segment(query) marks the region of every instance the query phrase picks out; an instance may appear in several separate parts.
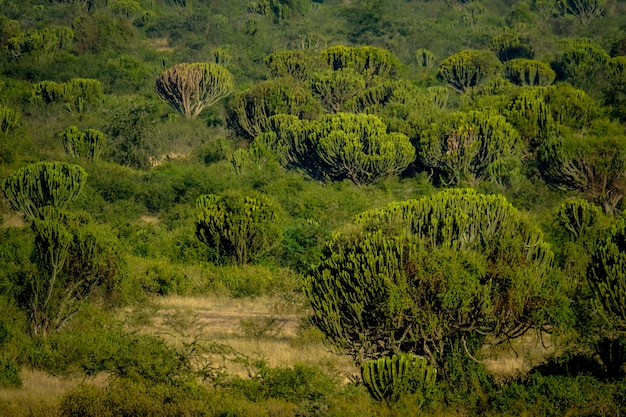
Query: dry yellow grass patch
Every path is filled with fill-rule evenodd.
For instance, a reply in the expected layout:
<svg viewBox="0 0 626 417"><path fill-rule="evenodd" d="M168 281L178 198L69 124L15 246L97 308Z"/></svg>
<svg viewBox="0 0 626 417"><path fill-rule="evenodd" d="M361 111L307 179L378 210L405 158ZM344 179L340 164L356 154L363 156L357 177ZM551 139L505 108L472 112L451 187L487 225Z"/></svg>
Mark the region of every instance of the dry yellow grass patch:
<svg viewBox="0 0 626 417"><path fill-rule="evenodd" d="M534 366L538 365L550 354L554 352L554 348L549 334L544 334L540 337L536 332L527 332L526 334L517 339L513 340L510 346L504 345L489 352L490 358L485 360L485 364L490 371L497 377L505 379L529 372Z"/></svg>
<svg viewBox="0 0 626 417"><path fill-rule="evenodd" d="M60 397L66 393L82 384L91 384L99 386L104 386L107 382L107 375L103 374L99 376L90 378L60 377L54 376L42 371L34 370L22 370L21 374L22 382L22 388L4 389L0 389L0 415L15 416L28 415L32 412L37 411L37 415L47 415L41 413L50 410L50 415L56 415L55 411Z"/></svg>
<svg viewBox="0 0 626 417"><path fill-rule="evenodd" d="M313 337L302 326L308 313L301 303L287 301L277 297L264 296L256 298L202 297L191 297L169 296L156 299L158 311L153 318L151 324L142 330L160 336L172 344L192 343L196 339L206 343L222 345L230 349L230 353L209 355L209 359L224 367L228 373L246 375L248 370L241 364L231 359L246 357L252 361L263 360L271 367L290 367L296 364L306 364L318 367L347 378L354 376L358 371L349 357L331 353L319 338Z"/></svg>
<svg viewBox="0 0 626 417"><path fill-rule="evenodd" d="M1 226L4 228L21 228L25 226L25 223L23 219L23 215L19 213L13 212L6 213L2 213L3 220Z"/></svg>

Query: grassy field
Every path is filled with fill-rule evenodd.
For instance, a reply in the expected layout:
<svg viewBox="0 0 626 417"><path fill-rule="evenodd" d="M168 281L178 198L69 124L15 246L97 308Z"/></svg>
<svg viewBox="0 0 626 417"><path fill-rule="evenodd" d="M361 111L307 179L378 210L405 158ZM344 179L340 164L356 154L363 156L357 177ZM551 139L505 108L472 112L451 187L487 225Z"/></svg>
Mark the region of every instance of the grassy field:
<svg viewBox="0 0 626 417"><path fill-rule="evenodd" d="M249 376L254 361L264 361L269 367L288 368L298 364L304 364L318 369L347 383L358 379L358 369L349 357L330 352L318 330L309 325L306 318L308 313L304 300L297 297L260 296L253 298L234 298L216 295L207 297L193 297L171 296L157 297L140 309L119 311L119 315L131 331L136 331L161 337L171 346L191 352L192 361L197 370L205 370L207 376L222 373L244 377ZM47 409L54 410L58 398L82 384L90 384L102 387L109 383L109 375L101 373L94 377L54 376L41 371L27 369L22 371L23 386L18 389L0 389L0 414L9 416L46 415ZM485 364L498 379L506 380L530 369L533 364L537 364L551 351L549 336L541 340L534 334L528 334L518 340L511 346L501 346L491 350ZM50 410L50 416L57 416Z"/></svg>

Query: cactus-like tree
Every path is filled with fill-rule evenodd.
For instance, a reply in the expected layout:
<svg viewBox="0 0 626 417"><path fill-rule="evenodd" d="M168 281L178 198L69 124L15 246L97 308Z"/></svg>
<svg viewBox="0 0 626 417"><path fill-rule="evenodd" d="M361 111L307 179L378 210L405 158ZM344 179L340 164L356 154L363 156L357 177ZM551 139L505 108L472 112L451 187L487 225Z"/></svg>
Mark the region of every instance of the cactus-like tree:
<svg viewBox="0 0 626 417"><path fill-rule="evenodd" d="M363 76L351 69L347 68L334 71L328 71L315 73L311 78L310 83L311 92L320 99L327 112L334 113L345 111L346 103L354 98L365 90L365 80Z"/></svg>
<svg viewBox="0 0 626 417"><path fill-rule="evenodd" d="M87 174L81 166L60 162L39 162L19 169L11 176L2 181L2 189L9 202L14 209L22 213L27 221L31 222L41 217L41 210L48 206L61 210L66 210L78 197L85 183Z"/></svg>
<svg viewBox="0 0 626 417"><path fill-rule="evenodd" d="M23 213L34 234L33 260L37 269L20 277L18 301L29 313L33 333L44 337L52 331L60 329L78 310L80 306L97 286L113 277L117 269L115 257L98 236L98 232L87 223L74 221L67 210L80 193L86 179L86 173L80 166L59 162L42 162L23 167L2 182L2 190L14 209Z"/></svg>
<svg viewBox="0 0 626 417"><path fill-rule="evenodd" d="M611 58L607 63L607 72L609 85L607 87L603 92L603 104L609 107L609 109L611 116L625 123L626 120L626 56L617 56Z"/></svg>
<svg viewBox="0 0 626 417"><path fill-rule="evenodd" d="M372 397L378 401L384 401L388 404L392 404L398 401L403 394L412 393L419 393L421 401L425 399L434 391L437 372L435 368L431 366L425 358L411 353L402 353L363 362L360 367L362 380Z"/></svg>
<svg viewBox="0 0 626 417"><path fill-rule="evenodd" d="M525 86L547 86L553 83L556 77L555 71L547 64L541 61L529 59L517 58L506 62L504 74L506 78L515 84Z"/></svg>
<svg viewBox="0 0 626 417"><path fill-rule="evenodd" d="M534 55L534 49L531 44L529 39L520 34L519 30L515 28L510 28L494 36L491 40L489 47L498 57L500 61L505 62L510 60L522 58L527 59L532 59Z"/></svg>
<svg viewBox="0 0 626 417"><path fill-rule="evenodd" d="M227 114L227 126L238 135L250 140L262 133L270 130L270 124L269 119L273 116L280 114L294 115L302 119L309 119L317 117L323 111L320 103L314 99L310 91L286 80L275 79L258 83L249 90L235 96L231 101Z"/></svg>
<svg viewBox="0 0 626 417"><path fill-rule="evenodd" d="M603 71L610 56L602 47L592 40L587 38L566 38L561 40L559 46L561 51L555 63L558 72L561 77L571 81L572 83L585 85L596 77Z"/></svg>
<svg viewBox="0 0 626 417"><path fill-rule="evenodd" d="M198 216L195 224L196 234L199 240L211 248L217 256L218 261L224 261L231 260L241 265L256 259L276 246L282 237L282 229L278 212L270 200L263 196L254 197L220 196L212 194L200 195L197 200Z"/></svg>
<svg viewBox="0 0 626 417"><path fill-rule="evenodd" d="M303 81L307 79L311 72L316 67L315 57L301 50L281 50L268 55L265 59L271 78L287 77L291 77L299 81Z"/></svg>
<svg viewBox="0 0 626 417"><path fill-rule="evenodd" d="M598 245L592 255L587 274L591 287L595 295L597 303L608 322L622 332L626 330L626 220L622 219L615 225L606 239Z"/></svg>
<svg viewBox="0 0 626 417"><path fill-rule="evenodd" d="M491 165L505 159L520 159L523 148L523 143L517 131L506 120L503 116L493 113L472 111L468 113L457 112L451 115L447 120L432 124L418 135L416 146L418 150L417 159L423 168L435 171L442 182L450 184L460 184L467 182L474 184L489 178L491 172L497 172L489 169Z"/></svg>
<svg viewBox="0 0 626 417"><path fill-rule="evenodd" d="M70 126L58 136L61 140L64 149L67 154L73 157L80 158L85 158L94 161L98 160L104 151L106 140L104 133L94 129L88 129L82 133L76 126Z"/></svg>
<svg viewBox="0 0 626 417"><path fill-rule="evenodd" d="M502 66L496 55L492 51L486 50L464 50L450 56L445 59L439 64L437 76L439 80L448 84L456 90L462 93L468 92L471 88L479 86L491 77L500 72Z"/></svg>
<svg viewBox="0 0 626 417"><path fill-rule="evenodd" d="M526 87L521 89L517 95L509 102L503 112L506 118L517 130L526 144L533 148L539 143L539 139L545 132L547 128L554 122L552 109L547 102L547 89L543 87Z"/></svg>
<svg viewBox="0 0 626 417"><path fill-rule="evenodd" d="M187 118L196 118L203 109L212 105L232 92L234 87L233 75L225 68L218 64L210 63L181 63L165 71L156 80L156 92L159 97Z"/></svg>
<svg viewBox="0 0 626 417"><path fill-rule="evenodd" d="M588 26L592 20L602 16L605 12L607 7L607 0L557 0L565 5L566 11L576 16L584 26Z"/></svg>
<svg viewBox="0 0 626 417"><path fill-rule="evenodd" d="M21 124L21 117L18 111L6 106L0 105L0 133L6 135L7 135L15 131Z"/></svg>
<svg viewBox="0 0 626 417"><path fill-rule="evenodd" d="M415 159L415 150L406 135L398 133L387 133L385 124L376 116L372 115L345 113L339 113L331 115L324 115L319 119L311 121L301 121L296 118L283 115L272 118L273 131L254 139L271 148L281 152L280 159L290 166L302 169L314 178L320 179L341 180L348 179L357 184L369 184L382 177L400 173Z"/></svg>
<svg viewBox="0 0 626 417"><path fill-rule="evenodd" d="M626 192L626 138L616 127L613 131L601 129L584 136L570 132L563 128L555 130L537 150L537 158L540 170L547 183L558 189L580 191L586 199L602 207L607 214L613 214Z"/></svg>
<svg viewBox="0 0 626 417"><path fill-rule="evenodd" d="M62 104L66 106L67 110L81 112L85 110L88 105L97 105L104 99L104 90L101 82L94 79L76 78L64 83L57 83L53 81L43 81L38 83L33 86L32 95L33 102L39 102L50 105L53 104Z"/></svg>
<svg viewBox="0 0 626 417"><path fill-rule="evenodd" d="M496 343L520 336L529 329L544 324L545 313L559 289L550 278L552 254L541 233L501 196L479 194L470 189L449 189L419 200L393 203L382 209L358 215L355 223L335 233L327 245L320 262L305 280L304 291L313 308L312 322L323 332L332 347L353 357L357 363L403 352L410 352L427 357L431 365L444 369L453 346L461 346L466 355L476 356L486 338Z"/></svg>
<svg viewBox="0 0 626 417"><path fill-rule="evenodd" d="M364 76L368 84L374 77L389 78L396 78L399 74L401 64L398 58L390 52L381 48L370 46L355 47L341 46L333 46L322 51L321 54L322 61L329 65L332 70L336 70L350 68Z"/></svg>

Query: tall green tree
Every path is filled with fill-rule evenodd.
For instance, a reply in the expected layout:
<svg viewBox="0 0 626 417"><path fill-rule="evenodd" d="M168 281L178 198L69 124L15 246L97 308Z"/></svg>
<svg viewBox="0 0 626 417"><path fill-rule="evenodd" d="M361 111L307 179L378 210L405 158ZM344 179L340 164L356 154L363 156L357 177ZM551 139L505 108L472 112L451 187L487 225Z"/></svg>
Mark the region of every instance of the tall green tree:
<svg viewBox="0 0 626 417"><path fill-rule="evenodd" d="M2 189L13 209L23 214L26 220L30 222L42 217L41 210L49 206L59 210L66 210L79 196L84 186L87 175L85 170L77 165L60 162L39 162L21 168L2 182Z"/></svg>
<svg viewBox="0 0 626 417"><path fill-rule="evenodd" d="M77 219L67 210L80 194L86 179L86 173L82 167L61 162L41 162L21 168L2 182L2 190L14 209L23 213L34 234L34 245L32 258L36 267L34 271L25 271L16 283L19 288L18 301L29 313L33 334L44 337L63 327L73 316L95 288L106 282L110 283L117 272L118 264L109 241L105 243L97 229L82 219Z"/></svg>
<svg viewBox="0 0 626 417"><path fill-rule="evenodd" d="M437 76L439 80L448 84L456 90L462 93L466 93L472 88L479 86L488 79L501 71L501 64L497 57L492 51L486 50L465 50L454 54L446 58L439 64Z"/></svg>
<svg viewBox="0 0 626 417"><path fill-rule="evenodd" d="M234 80L232 74L225 68L220 65L211 63L181 63L163 72L156 81L156 91L158 96L187 118L195 118L201 113L203 109L212 105L222 98L228 96L234 90Z"/></svg>
<svg viewBox="0 0 626 417"><path fill-rule="evenodd" d="M339 113L325 116L313 121L301 121L293 116L276 116L272 118L273 130L256 138L255 142L277 152L281 161L287 166L302 169L314 178L320 179L341 180L348 179L357 184L369 184L380 178L402 172L415 159L415 150L406 135L399 133L388 133L385 125L377 116L371 115L347 113Z"/></svg>
<svg viewBox="0 0 626 417"><path fill-rule="evenodd" d="M104 133L94 129L88 129L82 133L76 126L70 126L63 132L59 136L65 151L70 156L78 158L85 158L94 161L98 160L101 156L105 148L106 140Z"/></svg>
<svg viewBox="0 0 626 417"><path fill-rule="evenodd" d="M613 228L606 239L599 244L593 253L588 272L589 281L596 298L600 310L610 324L622 332L626 330L626 220L621 219Z"/></svg>
<svg viewBox="0 0 626 417"><path fill-rule="evenodd" d="M564 128L556 129L537 150L537 160L544 179L552 186L558 189L579 191L588 200L602 207L607 214L614 214L626 191L626 137L619 128L603 125L599 125L588 134L582 134L569 131Z"/></svg>
<svg viewBox="0 0 626 417"><path fill-rule="evenodd" d="M611 58L607 63L608 83L607 87L604 89L602 101L604 105L609 107L609 111L611 116L623 122L626 122L626 56L617 56Z"/></svg>
<svg viewBox="0 0 626 417"><path fill-rule="evenodd" d="M504 117L495 113L472 111L466 113L459 112L451 114L446 120L435 122L419 133L416 142L418 164L425 169L437 173L439 180L446 184L455 185L466 183L475 184L490 178L491 173L498 172L491 169L492 165L507 160L520 160L524 145L518 133Z"/></svg>
<svg viewBox="0 0 626 417"><path fill-rule="evenodd" d="M304 291L313 308L312 322L319 328L337 351L350 354L357 363L402 352L410 352L427 357L431 364L444 371L457 345L464 354L475 358L487 338L495 344L520 336L533 327L539 328L547 322L547 313L559 295L558 284L551 279L552 252L539 231L501 196L479 194L470 189L450 189L422 199L393 203L383 209L366 212L358 216L354 223L336 232L327 244L319 264L314 267L304 283Z"/></svg>
<svg viewBox="0 0 626 417"><path fill-rule="evenodd" d="M196 235L200 241L213 250L218 261L233 261L241 265L254 260L274 248L282 238L282 230L281 221L277 210L268 198L261 196L254 197L220 196L210 194L200 196L197 201L198 216L195 225Z"/></svg>
<svg viewBox="0 0 626 417"><path fill-rule="evenodd" d="M547 64L537 60L518 58L506 62L504 74L506 78L515 84L525 86L547 86L553 83L556 77L555 71Z"/></svg>
<svg viewBox="0 0 626 417"><path fill-rule="evenodd" d="M311 119L317 117L322 111L322 106L312 95L310 91L297 84L284 79L275 79L258 83L248 90L235 96L230 102L227 112L227 125L238 136L251 140L261 133L270 131L270 117L280 114L294 115L302 119Z"/></svg>

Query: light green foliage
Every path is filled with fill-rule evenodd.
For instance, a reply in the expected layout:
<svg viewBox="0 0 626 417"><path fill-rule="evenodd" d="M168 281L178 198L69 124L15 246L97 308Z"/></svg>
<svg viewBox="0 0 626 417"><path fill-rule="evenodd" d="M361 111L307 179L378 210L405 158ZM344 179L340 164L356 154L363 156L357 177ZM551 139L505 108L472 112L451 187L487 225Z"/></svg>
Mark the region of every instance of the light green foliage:
<svg viewBox="0 0 626 417"><path fill-rule="evenodd" d="M65 210L77 199L83 188L87 174L81 166L60 162L39 162L19 169L11 176L2 182L2 190L13 208L22 213L27 221L31 222L42 216L41 212L45 207L50 206L59 210Z"/></svg>
<svg viewBox="0 0 626 417"><path fill-rule="evenodd" d="M615 225L606 239L598 245L593 253L588 272L588 280L595 295L598 306L609 323L620 331L626 330L626 220L622 219Z"/></svg>
<svg viewBox="0 0 626 417"><path fill-rule="evenodd" d="M63 26L51 26L40 30L36 29L29 30L28 32L21 32L16 36L8 39L7 46L7 50L10 57L15 60L18 60L27 54L35 57L40 64L52 58L59 50L69 50L72 46L75 34L71 28Z"/></svg>
<svg viewBox="0 0 626 417"><path fill-rule="evenodd" d="M97 161L104 151L106 144L106 138L103 132L93 129L88 129L81 133L76 126L70 126L58 136L62 142L65 152L72 157L88 159L92 161Z"/></svg>
<svg viewBox="0 0 626 417"><path fill-rule="evenodd" d="M21 126L21 118L19 112L11 108L6 106L0 105L0 132L5 135L9 135Z"/></svg>
<svg viewBox="0 0 626 417"><path fill-rule="evenodd" d="M492 38L489 46L492 51L496 53L501 62L505 62L514 59L522 58L531 59L534 55L534 50L529 40L524 38L516 28L510 28L496 35Z"/></svg>
<svg viewBox="0 0 626 417"><path fill-rule="evenodd" d="M312 93L320 99L326 111L330 113L336 113L346 110L346 104L364 91L366 83L363 76L351 69L347 68L346 69L332 70L313 74L310 81L310 86Z"/></svg>
<svg viewBox="0 0 626 417"><path fill-rule="evenodd" d="M104 97L104 92L103 87L100 81L93 79L76 78L64 83L57 83L53 81L43 81L33 85L32 97L35 102L41 102L47 104L64 104L69 111L74 111L81 112L85 111L88 105L96 105L101 103Z"/></svg>
<svg viewBox="0 0 626 417"><path fill-rule="evenodd" d="M227 67L231 64L232 57L231 53L225 48L217 48L213 50L212 49L211 53L214 63L222 66Z"/></svg>
<svg viewBox="0 0 626 417"><path fill-rule="evenodd" d="M604 68L609 58L608 53L600 46L595 42L587 38L581 38L577 39L565 38L560 41L560 48L561 52L558 57L557 64L565 77L581 82L587 78L591 78L600 70Z"/></svg>
<svg viewBox="0 0 626 417"><path fill-rule="evenodd" d="M433 123L422 132L418 137L416 146L418 150L418 161L425 168L437 172L442 182L456 185L465 183L476 184L488 178L492 174L499 172L498 168L490 169L491 164L507 159L519 159L524 146L517 131L506 120L503 116L486 112L472 111L468 113L454 113L445 120Z"/></svg>
<svg viewBox="0 0 626 417"><path fill-rule="evenodd" d="M332 70L337 70L349 68L364 76L369 85L375 76L383 78L396 78L399 74L401 64L397 57L390 52L384 49L371 46L354 47L340 46L333 46L322 51L321 54L322 61L329 65Z"/></svg>
<svg viewBox="0 0 626 417"><path fill-rule="evenodd" d="M294 117L280 116L271 119L273 126L273 131L256 138L255 141L277 151L281 162L288 166L293 166L303 170L314 178L336 180L348 179L357 184L369 184L382 177L397 174L404 170L415 159L415 150L406 136L399 133L387 133L385 124L377 117L373 115L346 113L339 113L332 115L324 115L320 119L311 121L301 121Z"/></svg>
<svg viewBox="0 0 626 417"><path fill-rule="evenodd" d="M227 121L228 127L238 135L248 139L253 139L258 135L270 129L270 117L280 114L294 115L302 119L309 119L317 117L321 111L321 105L312 97L311 92L298 85L283 80L271 80L259 83L247 91L236 96L230 103L228 110Z"/></svg>
<svg viewBox="0 0 626 417"><path fill-rule="evenodd" d="M536 60L518 58L506 62L504 74L506 78L515 84L523 86L547 86L553 83L556 77L555 71L546 63Z"/></svg>
<svg viewBox="0 0 626 417"><path fill-rule="evenodd" d="M265 59L271 78L292 77L299 81L303 81L307 79L310 73L315 66L314 57L302 50L281 50L268 55Z"/></svg>
<svg viewBox="0 0 626 417"><path fill-rule="evenodd" d="M479 86L491 77L499 73L501 69L501 65L497 57L493 52L485 50L464 50L448 57L439 64L437 76L439 80L446 83L459 92L466 93L472 88Z"/></svg>
<svg viewBox="0 0 626 417"><path fill-rule="evenodd" d="M599 104L582 90L573 87L565 82L547 87L545 99L548 104L551 111L553 120L563 125L578 129L589 127L594 121L602 116L603 111Z"/></svg>
<svg viewBox="0 0 626 417"><path fill-rule="evenodd" d="M556 220L560 227L566 230L574 241L578 241L587 238L594 233L599 224L602 215L602 211L598 206L594 205L583 199L574 199L566 202L559 208L556 214Z"/></svg>
<svg viewBox="0 0 626 417"><path fill-rule="evenodd" d="M611 127L607 128L605 123L597 123L587 135L582 135L562 129L555 129L550 136L537 150L537 159L541 173L548 184L558 189L567 190L576 190L582 193L586 199L602 207L607 214L613 214L626 192L626 137L619 128Z"/></svg>
<svg viewBox="0 0 626 417"><path fill-rule="evenodd" d="M360 369L363 382L372 397L378 401L386 401L389 405L397 402L403 394L414 393L419 393L422 401L434 391L437 372L435 367L430 366L425 358L409 353L405 353L387 357L383 357L362 363Z"/></svg>
<svg viewBox="0 0 626 417"><path fill-rule="evenodd" d="M525 143L533 147L538 144L540 136L544 133L546 128L553 122L552 110L546 101L547 90L543 87L525 87L511 100L503 112L509 122L513 124L520 134Z"/></svg>
<svg viewBox="0 0 626 417"><path fill-rule="evenodd" d="M195 226L198 239L217 253L219 259L223 261L229 259L241 265L254 260L266 253L277 245L282 238L282 230L281 221L277 212L270 200L263 196L253 197L247 197L220 196L210 194L200 196L197 201L198 215Z"/></svg>
<svg viewBox="0 0 626 417"><path fill-rule="evenodd" d="M312 321L338 351L350 354L358 363L402 352L410 352L427 357L431 364L444 368L452 345L464 346L465 354L476 355L486 337L495 343L519 336L532 327L542 325L544 312L559 291L549 279L552 263L552 252L543 239L542 234L500 195L481 195L470 189L450 189L422 199L393 203L380 210L370 211L357 216L355 223L335 233L327 244L320 263L314 267L304 283L304 291L313 308Z"/></svg>
<svg viewBox="0 0 626 417"><path fill-rule="evenodd" d="M180 63L162 73L156 81L156 92L159 97L187 118L195 118L201 113L203 109L212 105L222 98L227 96L234 90L234 82L232 74L225 68L220 65L211 63L195 63L191 64Z"/></svg>
<svg viewBox="0 0 626 417"><path fill-rule="evenodd" d="M138 1L134 0L113 0L109 2L109 6L115 13L123 15L124 17L131 18L141 16L143 9L141 5Z"/></svg>
<svg viewBox="0 0 626 417"><path fill-rule="evenodd" d="M322 116L319 120L311 122L311 129L308 133L310 140L314 145L316 154L326 167L324 174L330 178L339 180L346 178L357 184L368 184L382 177L400 173L415 159L415 150L406 136L399 133L387 133L385 124L378 118L372 115L359 115L348 113L340 113L335 115Z"/></svg>

